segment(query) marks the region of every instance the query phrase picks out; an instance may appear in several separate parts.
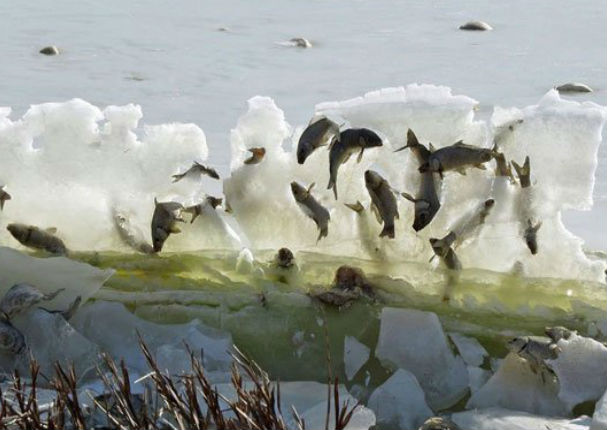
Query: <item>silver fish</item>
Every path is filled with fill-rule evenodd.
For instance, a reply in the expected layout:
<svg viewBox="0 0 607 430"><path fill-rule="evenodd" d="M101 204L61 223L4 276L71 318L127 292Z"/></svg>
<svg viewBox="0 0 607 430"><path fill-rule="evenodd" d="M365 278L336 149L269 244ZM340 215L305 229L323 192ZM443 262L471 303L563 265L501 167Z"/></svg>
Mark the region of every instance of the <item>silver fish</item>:
<svg viewBox="0 0 607 430"><path fill-rule="evenodd" d="M160 252L165 242L171 233L178 233L182 231L176 226L176 222L186 222L181 216L181 212L184 206L176 202L159 202L154 198L155 208L152 219L151 226L151 232L154 252Z"/></svg>
<svg viewBox="0 0 607 430"><path fill-rule="evenodd" d="M437 189L440 189L440 179L431 171L421 172L421 181L416 196L414 197L406 193L401 193L402 196L414 203L415 212L413 226L414 231L419 231L426 227L433 219L440 209L440 204ZM420 166L428 162L431 152L422 144L418 140L413 131L410 128L407 133L407 145L394 152L397 152L409 147L416 157Z"/></svg>
<svg viewBox="0 0 607 430"><path fill-rule="evenodd" d="M524 359L529 363L531 370L538 375L539 373L544 383L547 375L553 379L555 373L546 365L545 360L553 360L557 358L560 348L548 338L533 336L522 336L511 339L507 344L509 350Z"/></svg>
<svg viewBox="0 0 607 430"><path fill-rule="evenodd" d="M305 160L319 147L327 145L327 141L339 133L339 125L325 117L323 116L312 120L302 134L298 142L297 151L297 160L299 164L304 164Z"/></svg>
<svg viewBox="0 0 607 430"><path fill-rule="evenodd" d="M322 238L328 236L328 224L330 220L330 216L329 211L325 208L312 196L310 192L314 185L313 182L307 189L294 181L290 183L292 193L296 201L305 214L315 222L319 230L319 235L317 239L317 243Z"/></svg>
<svg viewBox="0 0 607 430"><path fill-rule="evenodd" d="M537 233L542 225L542 221L539 221L534 225L531 219L527 219L527 226L524 232L524 236L525 242L532 255L536 255L538 251Z"/></svg>
<svg viewBox="0 0 607 430"><path fill-rule="evenodd" d="M418 167L420 172L432 171L438 173L443 177L443 172L453 170L465 175L465 169L468 167L476 167L480 169L485 169L483 163L489 162L495 155L495 151L492 149L482 148L470 145L464 144L462 140L452 145L438 149L430 155L427 162Z"/></svg>
<svg viewBox="0 0 607 430"><path fill-rule="evenodd" d="M197 174L206 175L214 179L220 179L220 177L216 170L210 167L205 166L198 162L194 161L192 165L189 169L182 173L173 175L173 183L177 182L186 177L184 176Z"/></svg>
<svg viewBox="0 0 607 430"><path fill-rule="evenodd" d="M218 198L211 196L207 196L204 202L200 203L196 205L184 208L183 211L192 214L192 217L190 223L193 223L196 218L203 212L204 207L208 205L215 209L222 204L223 198Z"/></svg>
<svg viewBox="0 0 607 430"><path fill-rule="evenodd" d="M54 235L56 232L56 228L50 228L46 230L43 230L35 226L29 226L24 224L14 223L8 225L7 229L15 239L25 246L34 249L43 250L56 255L67 255L68 251L63 241Z"/></svg>
<svg viewBox="0 0 607 430"><path fill-rule="evenodd" d="M26 343L25 338L21 332L11 324L8 320L0 318L0 349L8 352L17 355L27 352L28 349Z"/></svg>
<svg viewBox="0 0 607 430"><path fill-rule="evenodd" d="M127 215L113 208L113 218L114 224L119 236L124 243L136 251L146 254L150 254L154 253L154 249L145 239L143 233L140 229L130 223L130 221Z"/></svg>
<svg viewBox="0 0 607 430"><path fill-rule="evenodd" d="M1 187L0 185L0 210L3 210L5 203L7 200L11 200L12 196L7 192L4 190L5 186L6 185L2 185Z"/></svg>
<svg viewBox="0 0 607 430"><path fill-rule="evenodd" d="M396 199L391 187L387 181L380 175L376 172L368 169L365 173L365 184L372 201L372 207L379 215L384 224L383 229L379 235L380 237L387 236L391 239L395 237L394 219L399 217Z"/></svg>
<svg viewBox="0 0 607 430"><path fill-rule="evenodd" d="M252 155L248 159L244 160L244 164L251 165L255 164L259 164L263 159L264 158L266 153L266 149L263 147L255 147L253 148L249 148L248 150Z"/></svg>
<svg viewBox="0 0 607 430"><path fill-rule="evenodd" d="M64 291L64 288L59 289L53 293L45 294L33 286L25 283L20 283L12 286L0 301L0 312L4 313L8 318L12 318L14 316L27 310L41 301L49 301L54 299L60 292Z"/></svg>
<svg viewBox="0 0 607 430"><path fill-rule="evenodd" d="M330 149L329 160L330 178L327 189L333 189L335 198L337 201L337 176L340 165L346 163L352 154L359 152L357 161L360 162L366 148L378 147L383 145L381 138L374 132L364 128L359 129L348 129L341 132L338 138L334 139Z"/></svg>
<svg viewBox="0 0 607 430"><path fill-rule="evenodd" d="M451 238L449 235L442 239L430 238L429 241L434 252L436 256L438 256L448 269L455 271L461 271L462 267L461 263L459 259L455 253L453 249L449 244L455 240L455 236L450 232Z"/></svg>
<svg viewBox="0 0 607 430"><path fill-rule="evenodd" d="M532 255L536 255L538 251L537 233L543 223L540 221L533 222L531 218L527 218L525 229L523 232L523 237L528 248ZM522 190L531 187L530 172L530 158L527 156L522 166L513 161L511 161L519 178L519 180ZM521 221L525 223L525 218Z"/></svg>

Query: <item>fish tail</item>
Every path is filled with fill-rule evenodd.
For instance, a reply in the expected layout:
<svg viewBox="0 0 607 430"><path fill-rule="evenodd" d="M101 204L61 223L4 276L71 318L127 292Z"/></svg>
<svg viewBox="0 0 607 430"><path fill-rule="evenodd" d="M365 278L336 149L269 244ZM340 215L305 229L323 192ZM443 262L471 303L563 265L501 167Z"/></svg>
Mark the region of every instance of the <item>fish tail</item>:
<svg viewBox="0 0 607 430"><path fill-rule="evenodd" d="M323 237L327 237L328 235L328 226L326 226L321 228L320 229L319 234L317 240L317 244Z"/></svg>
<svg viewBox="0 0 607 430"><path fill-rule="evenodd" d="M388 225L386 224L380 234L379 237L382 237L387 236L392 239L395 238L395 229L394 224Z"/></svg>
<svg viewBox="0 0 607 430"><path fill-rule="evenodd" d="M172 175L173 180L172 182L174 183L179 181L185 177L185 174L174 174L176 175Z"/></svg>
<svg viewBox="0 0 607 430"><path fill-rule="evenodd" d="M336 201L338 198L337 189L335 180L332 178L330 178L327 188L328 189L333 189L334 195Z"/></svg>

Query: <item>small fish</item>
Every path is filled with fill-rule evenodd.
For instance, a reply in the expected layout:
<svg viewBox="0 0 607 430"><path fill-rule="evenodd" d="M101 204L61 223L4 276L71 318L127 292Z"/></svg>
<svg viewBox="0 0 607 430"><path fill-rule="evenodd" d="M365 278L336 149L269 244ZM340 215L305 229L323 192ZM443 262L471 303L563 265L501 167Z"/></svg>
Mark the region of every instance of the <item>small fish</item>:
<svg viewBox="0 0 607 430"><path fill-rule="evenodd" d="M127 215L114 208L113 211L113 218L114 224L119 236L124 243L136 251L146 254L150 254L154 253L154 248L145 240L143 233L137 226L131 224Z"/></svg>
<svg viewBox="0 0 607 430"><path fill-rule="evenodd" d="M560 92L567 92L588 93L593 91L592 88L585 84L581 83L574 82L570 82L556 87L556 90Z"/></svg>
<svg viewBox="0 0 607 430"><path fill-rule="evenodd" d="M69 322L69 321L75 314L79 308L82 300L82 296L77 296L70 306L65 310L50 310L40 307L42 309L52 314L60 314L65 320Z"/></svg>
<svg viewBox="0 0 607 430"><path fill-rule="evenodd" d="M483 163L489 162L495 155L495 151L492 149L482 148L470 145L464 144L462 140L452 145L441 148L435 151L428 157L428 161L419 167L420 172L432 171L440 174L441 178L443 177L443 172L453 170L461 174L465 175L465 169L469 167L475 167L481 169L485 169Z"/></svg>
<svg viewBox="0 0 607 430"><path fill-rule="evenodd" d="M0 210L3 210L5 203L7 200L11 200L12 196L7 192L4 190L5 186L6 185L2 185L1 187L0 185Z"/></svg>
<svg viewBox="0 0 607 430"><path fill-rule="evenodd" d="M182 211L192 214L192 217L190 223L193 223L196 218L201 214L205 206L209 205L214 209L221 205L223 200L222 198L218 198L211 196L207 196L204 202L193 206L187 207Z"/></svg>
<svg viewBox="0 0 607 430"><path fill-rule="evenodd" d="M521 188L527 188L531 186L530 175L530 160L528 156L524 160L523 166L518 165L515 161L511 162L514 167L519 179L520 185L521 183Z"/></svg>
<svg viewBox="0 0 607 430"><path fill-rule="evenodd" d="M7 226L7 229L15 239L25 246L34 249L43 250L56 255L67 255L68 251L63 241L54 235L56 232L56 228L50 228L43 230L35 226L16 223L12 223Z"/></svg>
<svg viewBox="0 0 607 430"><path fill-rule="evenodd" d="M181 216L181 212L184 206L176 202L159 202L154 198L155 208L152 218L151 227L151 232L154 252L160 252L169 235L173 233L179 233L182 231L176 226L176 222L186 222Z"/></svg>
<svg viewBox="0 0 607 430"><path fill-rule="evenodd" d="M252 153L252 156L245 160L244 163L245 164L249 165L258 164L262 161L266 153L266 151L264 147L256 147L252 148L249 148L248 151Z"/></svg>
<svg viewBox="0 0 607 430"><path fill-rule="evenodd" d="M59 289L52 293L46 294L43 293L34 286L24 283L20 283L12 286L0 301L0 311L9 318L11 318L17 314L24 312L41 301L49 301L54 299L60 292L64 291L64 288Z"/></svg>
<svg viewBox="0 0 607 430"><path fill-rule="evenodd" d="M333 283L333 288L348 291L358 291L371 298L375 298L375 293L372 286L361 269L352 266L342 265L336 271Z"/></svg>
<svg viewBox="0 0 607 430"><path fill-rule="evenodd" d="M430 238L429 241L434 252L436 256L440 257L442 261L448 269L455 271L461 271L462 267L461 263L459 259L451 246L447 245L456 239L448 236L442 239Z"/></svg>
<svg viewBox="0 0 607 430"><path fill-rule="evenodd" d="M20 355L28 350L25 339L22 333L16 328L6 319L0 318L0 349L1 349L15 355Z"/></svg>
<svg viewBox="0 0 607 430"><path fill-rule="evenodd" d="M323 116L321 116L312 120L302 134L299 140L297 148L297 160L299 164L304 164L305 160L319 147L327 145L328 140L332 139L335 135L339 134L339 125L336 123Z"/></svg>
<svg viewBox="0 0 607 430"><path fill-rule="evenodd" d="M330 178L327 189L333 189L335 198L337 201L337 176L340 165L346 163L352 154L359 152L357 160L359 163L362 159L363 153L366 148L378 147L383 145L381 138L374 132L365 128L359 129L348 129L341 132L337 138L333 140L330 150L329 159Z"/></svg>
<svg viewBox="0 0 607 430"><path fill-rule="evenodd" d="M544 383L547 375L553 379L555 376L553 370L548 367L544 360L553 360L557 358L560 348L548 338L533 336L522 336L511 339L507 344L509 350L528 362L532 371L541 376Z"/></svg>
<svg viewBox="0 0 607 430"><path fill-rule="evenodd" d="M553 327L545 327L545 334L551 339L553 343L558 343L562 339L568 340L575 332L561 326L557 326Z"/></svg>
<svg viewBox="0 0 607 430"><path fill-rule="evenodd" d="M413 226L414 231L419 231L426 227L433 219L440 209L440 202L437 190L440 186L440 179L432 172L429 171L421 173L421 179L420 184L415 198L408 193L400 193L405 198L415 204L414 208L415 212ZM431 152L422 144L418 140L414 132L410 128L407 133L407 145L394 152L402 150L406 148L410 148L421 166L428 162Z"/></svg>
<svg viewBox="0 0 607 430"><path fill-rule="evenodd" d="M539 220L534 226L531 219L527 219L527 227L524 232L524 238L528 248L532 255L536 255L538 251L537 233L543 223Z"/></svg>
<svg viewBox="0 0 607 430"><path fill-rule="evenodd" d="M393 238L395 237L394 224L394 219L399 217L396 199L391 187L387 181L380 175L376 172L368 169L365 173L365 184L371 198L373 210L377 211L384 224L384 227L379 236L381 237L386 236Z"/></svg>
<svg viewBox="0 0 607 430"><path fill-rule="evenodd" d="M289 42L293 43L296 47L304 48L308 48L312 47L312 44L306 39L302 37L294 37L289 40Z"/></svg>
<svg viewBox="0 0 607 430"><path fill-rule="evenodd" d="M361 211L364 211L364 207L359 200L354 204L348 203L344 203L345 206L349 208L355 212L359 214L363 212Z"/></svg>
<svg viewBox="0 0 607 430"><path fill-rule="evenodd" d="M186 177L184 176L197 174L206 175L214 179L220 179L220 177L216 170L210 167L205 166L195 161L194 161L192 165L189 169L182 173L173 175L173 183L177 182Z"/></svg>
<svg viewBox="0 0 607 430"><path fill-rule="evenodd" d="M313 182L307 189L294 181L291 184L291 191L296 201L305 214L315 222L319 230L319 235L317 239L317 243L322 238L328 236L328 224L330 220L330 216L329 211L325 208L309 193L314 186Z"/></svg>

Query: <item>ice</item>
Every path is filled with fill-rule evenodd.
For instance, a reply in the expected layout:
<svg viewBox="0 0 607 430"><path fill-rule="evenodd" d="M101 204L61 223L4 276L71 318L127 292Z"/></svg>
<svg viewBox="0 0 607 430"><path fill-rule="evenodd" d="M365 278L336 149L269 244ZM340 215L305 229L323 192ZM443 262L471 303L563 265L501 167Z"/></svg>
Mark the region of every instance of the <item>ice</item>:
<svg viewBox="0 0 607 430"><path fill-rule="evenodd" d="M101 270L90 265L70 260L64 257L42 258L33 257L7 247L0 247L0 295L4 294L12 286L18 283L26 283L34 286L44 293L51 293L61 288L65 289L50 301L44 302L43 306L50 310L66 310L77 296L82 296L82 304L94 294L114 274L113 270Z"/></svg>
<svg viewBox="0 0 607 430"><path fill-rule="evenodd" d="M607 390L596 404L594 413L592 419L590 430L603 430L607 429Z"/></svg>
<svg viewBox="0 0 607 430"><path fill-rule="evenodd" d="M95 368L98 362L99 350L97 346L78 332L58 313L50 313L41 309L34 309L18 315L12 321L15 327L21 331L26 338L26 343L33 356L40 365L42 374L50 375L54 374L54 365L57 361L66 369L73 363L78 378L85 377L87 373L89 377L94 376Z"/></svg>
<svg viewBox="0 0 607 430"><path fill-rule="evenodd" d="M412 429L417 428L428 418L434 415L433 412L428 405L423 391L414 375L407 370L399 369L385 382L372 393L368 401L367 405L376 415L378 424L388 426L404 429Z"/></svg>
<svg viewBox="0 0 607 430"><path fill-rule="evenodd" d="M367 430L376 424L376 418L374 413L368 408L361 405L353 413L350 421L344 430ZM300 414L306 424L306 428L315 429L323 429L325 424L327 406L326 400L320 403ZM358 402L351 395L342 396L340 395L340 403L347 401L350 408ZM335 430L335 413L333 407L330 412L329 423L329 430Z"/></svg>
<svg viewBox="0 0 607 430"><path fill-rule="evenodd" d="M487 351L484 348L475 338L468 337L457 333L449 333L449 337L456 346L459 353L467 365L474 366L481 366L484 360L488 355Z"/></svg>
<svg viewBox="0 0 607 430"><path fill-rule="evenodd" d="M460 428L468 430L578 430L587 430L590 423L589 417L581 417L573 420L559 419L533 415L523 412L499 408L489 408L484 409L454 413L451 418Z"/></svg>
<svg viewBox="0 0 607 430"><path fill-rule="evenodd" d="M355 338L351 336L346 336L344 340L344 363L346 376L348 380L352 380L352 379L369 358L370 354L370 348L361 343Z"/></svg>
<svg viewBox="0 0 607 430"><path fill-rule="evenodd" d="M473 394L479 390L490 378L492 374L490 371L483 369L479 367L471 366L467 366L469 381L469 383L471 394Z"/></svg>
<svg viewBox="0 0 607 430"><path fill-rule="evenodd" d="M511 353L504 360L495 374L490 378L486 384L473 394L465 407L479 409L497 407L528 412L533 414L555 416L565 416L568 412L565 404L557 398L558 385L547 379L544 383L539 374L533 373L526 361Z"/></svg>
<svg viewBox="0 0 607 430"><path fill-rule="evenodd" d="M228 378L227 374L231 361L229 353L232 344L231 335L203 326L199 321L195 320L187 324L175 325L161 325L142 320L131 313L120 303L96 302L82 308L73 319L72 323L85 337L99 345L102 350L107 352L117 359L124 359L127 366L143 374L148 370L138 343L137 332L140 333L150 351L161 356L169 370L176 374L186 366L185 361L189 361L189 355L185 346L186 344L198 355L201 351L203 366L210 372L216 371Z"/></svg>
<svg viewBox="0 0 607 430"><path fill-rule="evenodd" d="M557 344L560 349L557 359L547 361L558 377L560 387L558 397L571 409L577 404L586 401L596 400L607 390L607 347L593 339L574 334L568 339L561 339Z"/></svg>
<svg viewBox="0 0 607 430"><path fill-rule="evenodd" d="M450 348L438 317L433 313L410 309L384 308L381 314L380 332L375 354L381 361L398 368L405 369L414 374L425 392L429 405L434 409L441 409L451 406L464 396L468 388L468 373L464 362L461 357L454 355Z"/></svg>

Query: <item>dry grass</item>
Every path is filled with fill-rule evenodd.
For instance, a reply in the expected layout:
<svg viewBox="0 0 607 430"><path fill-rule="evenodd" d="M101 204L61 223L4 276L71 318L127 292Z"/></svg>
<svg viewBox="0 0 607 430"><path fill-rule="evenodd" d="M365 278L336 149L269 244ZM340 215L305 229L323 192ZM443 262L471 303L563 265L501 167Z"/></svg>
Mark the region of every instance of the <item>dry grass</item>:
<svg viewBox="0 0 607 430"><path fill-rule="evenodd" d="M280 384L272 382L267 374L252 360L235 347L232 356L231 382L235 390L235 396L232 400L222 396L212 385L206 376L201 361L190 352L191 372L175 378L161 371L145 343L140 339L141 351L151 371L141 383L145 386L143 395L133 393L127 368L122 360L118 365L110 356L104 355L97 372L105 387L105 394L94 396L89 393L86 399L79 398L78 379L73 368L64 368L58 362L55 366L55 375L48 381L55 398L50 402L39 404L39 365L31 359L29 381L25 381L16 370L5 392L0 387L0 429L38 429L45 430L76 429L163 430L248 429L289 430L281 409ZM342 405L339 400L338 381L336 377L332 385L329 379L327 422L332 401L334 406L335 430L341 430L345 428L358 404L350 407L347 401ZM296 430L305 430L305 422L292 405L291 412Z"/></svg>

